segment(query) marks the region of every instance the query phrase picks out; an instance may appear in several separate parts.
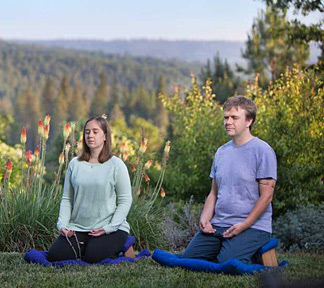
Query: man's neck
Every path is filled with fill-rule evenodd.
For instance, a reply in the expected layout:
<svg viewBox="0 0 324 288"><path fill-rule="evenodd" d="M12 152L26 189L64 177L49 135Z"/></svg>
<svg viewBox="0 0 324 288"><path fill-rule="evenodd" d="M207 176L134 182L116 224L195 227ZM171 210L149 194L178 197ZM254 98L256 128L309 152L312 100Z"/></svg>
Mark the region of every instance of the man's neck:
<svg viewBox="0 0 324 288"><path fill-rule="evenodd" d="M233 142L235 146L239 146L243 145L248 142L255 137L250 133L249 129L246 133L239 135L233 137Z"/></svg>

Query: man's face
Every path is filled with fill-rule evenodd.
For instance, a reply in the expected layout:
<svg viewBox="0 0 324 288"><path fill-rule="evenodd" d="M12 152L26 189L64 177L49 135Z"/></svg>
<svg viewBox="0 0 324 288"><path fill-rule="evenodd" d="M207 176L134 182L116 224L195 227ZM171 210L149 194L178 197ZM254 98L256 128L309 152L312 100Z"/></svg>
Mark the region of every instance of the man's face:
<svg viewBox="0 0 324 288"><path fill-rule="evenodd" d="M233 107L229 110L224 112L224 126L228 135L231 137L239 136L243 134L249 130L249 126L251 125L253 119L249 120L246 119L245 110L239 107Z"/></svg>

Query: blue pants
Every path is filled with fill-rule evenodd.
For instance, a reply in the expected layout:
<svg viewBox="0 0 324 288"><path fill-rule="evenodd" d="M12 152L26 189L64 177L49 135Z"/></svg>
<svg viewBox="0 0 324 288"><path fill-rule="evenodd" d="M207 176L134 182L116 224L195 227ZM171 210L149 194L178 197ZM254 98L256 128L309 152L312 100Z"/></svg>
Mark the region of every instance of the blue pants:
<svg viewBox="0 0 324 288"><path fill-rule="evenodd" d="M240 234L231 238L225 238L221 235L230 227L221 227L212 225L217 231L213 234L208 234L201 231L198 231L186 249L182 257L185 258L193 258L204 259L209 261L224 262L232 258L235 258L243 262L248 264L252 263L252 259L257 250L270 240L271 234L267 232L251 228L244 231Z"/></svg>

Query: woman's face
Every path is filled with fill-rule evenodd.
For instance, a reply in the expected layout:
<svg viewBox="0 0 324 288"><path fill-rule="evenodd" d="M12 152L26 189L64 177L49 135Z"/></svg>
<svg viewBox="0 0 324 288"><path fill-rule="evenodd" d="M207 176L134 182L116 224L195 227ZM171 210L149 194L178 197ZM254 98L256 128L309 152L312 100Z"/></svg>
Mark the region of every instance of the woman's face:
<svg viewBox="0 0 324 288"><path fill-rule="evenodd" d="M101 128L96 120L91 120L86 124L85 131L85 141L88 146L91 150L100 150L100 152L103 147L106 139L106 136L104 132Z"/></svg>

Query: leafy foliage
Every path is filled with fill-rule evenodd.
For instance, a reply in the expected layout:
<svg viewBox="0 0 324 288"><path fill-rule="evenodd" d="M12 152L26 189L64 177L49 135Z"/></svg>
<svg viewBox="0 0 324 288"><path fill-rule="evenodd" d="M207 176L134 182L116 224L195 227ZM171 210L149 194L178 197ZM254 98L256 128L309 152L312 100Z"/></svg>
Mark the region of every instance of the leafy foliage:
<svg viewBox="0 0 324 288"><path fill-rule="evenodd" d="M275 212L281 214L290 209L310 203L318 203L324 200L323 195L323 184L324 166L324 144L323 140L324 122L324 115L323 108L324 98L323 81L320 79L322 72L318 67L314 67L314 69L302 70L296 66L292 70L288 70L275 84L271 85L267 91L262 92L257 83L257 78L247 92L248 96L254 99L258 107L258 119L255 126L255 133L261 138L266 141L272 146L276 153L278 162L278 180L274 200Z"/></svg>
<svg viewBox="0 0 324 288"><path fill-rule="evenodd" d="M199 201L204 199L210 189L211 182L209 178L210 169L214 155L218 147L225 143L227 139L222 124L223 113L220 105L215 102L210 85L210 80L207 81L202 92L194 77L192 77L192 89L186 94L184 99L181 98L179 89L176 90L172 98L162 96L162 100L168 110L173 117L172 124L174 138L173 145L174 149L170 161L170 165L167 174L168 181L166 184L176 198L189 197L192 195Z"/></svg>

